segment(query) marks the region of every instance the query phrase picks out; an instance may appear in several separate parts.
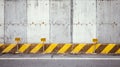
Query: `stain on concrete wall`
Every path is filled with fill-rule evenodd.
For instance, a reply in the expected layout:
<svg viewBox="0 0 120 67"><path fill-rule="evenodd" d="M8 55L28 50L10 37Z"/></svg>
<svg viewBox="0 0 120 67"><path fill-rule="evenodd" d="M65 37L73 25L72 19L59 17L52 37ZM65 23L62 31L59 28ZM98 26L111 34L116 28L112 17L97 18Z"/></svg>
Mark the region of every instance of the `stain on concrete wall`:
<svg viewBox="0 0 120 67"><path fill-rule="evenodd" d="M27 5L28 5L27 10L27 17L28 21L27 30L27 38L29 43L39 43L40 42L40 38L46 38L47 39L47 43L49 43L49 0L28 0Z"/></svg>
<svg viewBox="0 0 120 67"><path fill-rule="evenodd" d="M97 1L97 37L101 43L120 43L119 39L120 41L120 29L119 31L120 27L120 18L119 20L120 16L120 1L118 0L108 0L110 1L105 0L103 1Z"/></svg>
<svg viewBox="0 0 120 67"><path fill-rule="evenodd" d="M4 0L0 0L0 43L4 43Z"/></svg>
<svg viewBox="0 0 120 67"><path fill-rule="evenodd" d="M5 19L4 17L5 21L5 43L13 43L14 42L14 38L16 37L20 37L21 39L21 43L26 43L27 41L27 28L26 23L27 25L27 18L26 20L27 16L27 15L26 11L27 13L26 9L27 11L26 6L26 0L5 0L5 10L4 8L5 12L4 10L5 14Z"/></svg>
<svg viewBox="0 0 120 67"><path fill-rule="evenodd" d="M70 8L71 4L71 0L50 0L50 18L49 16L50 20L50 42L61 43L70 43L71 41L71 36L73 35L70 35L71 31L71 23L70 19L71 13L71 6Z"/></svg>
<svg viewBox="0 0 120 67"><path fill-rule="evenodd" d="M76 43L91 43L93 38L97 37L96 36L96 0L73 0L73 7L74 5L73 10L73 42Z"/></svg>

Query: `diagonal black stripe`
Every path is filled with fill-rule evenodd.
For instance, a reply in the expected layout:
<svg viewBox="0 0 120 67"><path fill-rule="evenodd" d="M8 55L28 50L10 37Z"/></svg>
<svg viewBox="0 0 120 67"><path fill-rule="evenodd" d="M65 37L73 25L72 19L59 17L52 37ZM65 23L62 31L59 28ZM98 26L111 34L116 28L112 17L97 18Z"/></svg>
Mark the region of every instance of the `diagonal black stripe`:
<svg viewBox="0 0 120 67"><path fill-rule="evenodd" d="M8 44L6 45L2 45L0 48L0 53L3 53L1 52L9 46L9 44Z"/></svg>
<svg viewBox="0 0 120 67"><path fill-rule="evenodd" d="M119 46L117 44L114 48L113 46L113 50L112 48L109 53L115 53L119 48Z"/></svg>
<svg viewBox="0 0 120 67"><path fill-rule="evenodd" d="M95 53L101 53L107 45L100 45L100 47L98 47L95 51Z"/></svg>
<svg viewBox="0 0 120 67"><path fill-rule="evenodd" d="M10 50L9 53L15 53L17 50L17 46L16 46Z"/></svg>
<svg viewBox="0 0 120 67"><path fill-rule="evenodd" d="M91 44L87 45L86 45L81 49L80 53L86 53L86 51L93 45Z"/></svg>

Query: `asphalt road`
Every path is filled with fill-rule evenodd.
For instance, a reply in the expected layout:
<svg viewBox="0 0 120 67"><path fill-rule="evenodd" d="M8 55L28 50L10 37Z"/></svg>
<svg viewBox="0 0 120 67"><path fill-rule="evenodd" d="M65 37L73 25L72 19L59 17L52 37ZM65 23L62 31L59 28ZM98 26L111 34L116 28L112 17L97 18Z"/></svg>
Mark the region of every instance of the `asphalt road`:
<svg viewBox="0 0 120 67"><path fill-rule="evenodd" d="M120 56L106 55L47 55L31 54L19 54L15 55L9 54L4 54L6 55L1 55L0 58L0 67L120 67Z"/></svg>

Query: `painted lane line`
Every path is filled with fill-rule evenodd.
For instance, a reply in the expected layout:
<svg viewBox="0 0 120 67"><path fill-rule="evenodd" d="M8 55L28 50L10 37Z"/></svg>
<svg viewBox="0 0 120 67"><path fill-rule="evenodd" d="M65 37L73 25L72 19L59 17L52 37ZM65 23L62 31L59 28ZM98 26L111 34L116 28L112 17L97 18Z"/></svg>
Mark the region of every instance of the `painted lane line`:
<svg viewBox="0 0 120 67"><path fill-rule="evenodd" d="M120 58L0 58L0 60L120 60Z"/></svg>

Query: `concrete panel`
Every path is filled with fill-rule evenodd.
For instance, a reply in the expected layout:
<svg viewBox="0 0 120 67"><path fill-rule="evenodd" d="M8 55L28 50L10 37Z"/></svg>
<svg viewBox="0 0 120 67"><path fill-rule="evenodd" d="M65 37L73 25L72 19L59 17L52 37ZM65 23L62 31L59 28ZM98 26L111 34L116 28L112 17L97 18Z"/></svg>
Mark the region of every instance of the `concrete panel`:
<svg viewBox="0 0 120 67"><path fill-rule="evenodd" d="M26 9L26 0L5 0L5 43L13 43L14 42L14 38L16 37L20 37L22 41L20 42L22 43L26 43L27 41L27 37L26 39L27 35L27 28L26 23L27 25L26 14L27 16Z"/></svg>
<svg viewBox="0 0 120 67"><path fill-rule="evenodd" d="M29 43L39 43L40 42L40 38L44 38L43 37L47 39L47 43L49 43L49 0L28 0L27 4L28 2L27 13L28 24L27 31L27 38Z"/></svg>
<svg viewBox="0 0 120 67"><path fill-rule="evenodd" d="M120 43L119 39L120 41L120 33L119 28L120 30L120 23L119 25L120 21L119 23L120 19L119 20L120 16L120 12L119 14L120 10L120 7L119 9L120 5L120 1L118 0L112 0L106 1L108 0L105 0L101 1L97 1L98 5L97 3L97 37L101 43Z"/></svg>
<svg viewBox="0 0 120 67"><path fill-rule="evenodd" d="M104 43L120 43L120 35L119 31L120 27L120 23L119 25L111 24L101 24L103 25L99 25L98 32L98 34L99 42Z"/></svg>
<svg viewBox="0 0 120 67"><path fill-rule="evenodd" d="M87 25L74 25L74 26L73 30L74 28L73 33L73 42L76 43L92 43L92 39L95 38L96 38L96 25L94 24L90 24L92 25L89 24Z"/></svg>
<svg viewBox="0 0 120 67"><path fill-rule="evenodd" d="M98 0L97 3L97 7L98 11L97 9L98 14L97 12L98 18L97 17L98 21L98 22L111 23L115 22L118 23L119 23L120 18L119 20L120 12L119 14L120 8L119 9L120 5L120 1L118 0Z"/></svg>
<svg viewBox="0 0 120 67"><path fill-rule="evenodd" d="M73 12L73 42L76 43L91 43L93 38L97 37L96 36L96 0L73 0L73 4L74 8L73 6L74 11Z"/></svg>
<svg viewBox="0 0 120 67"><path fill-rule="evenodd" d="M70 15L71 17L71 6L70 8L71 1L69 0L50 0L50 42L61 43L67 43L71 42L71 35L72 37L71 32L71 20L70 22L71 18Z"/></svg>
<svg viewBox="0 0 120 67"><path fill-rule="evenodd" d="M0 0L0 43L4 43L4 0Z"/></svg>

